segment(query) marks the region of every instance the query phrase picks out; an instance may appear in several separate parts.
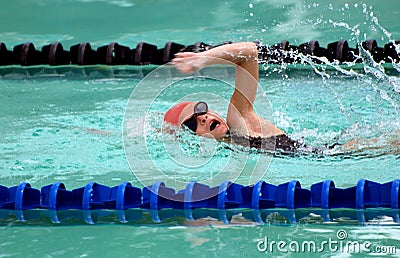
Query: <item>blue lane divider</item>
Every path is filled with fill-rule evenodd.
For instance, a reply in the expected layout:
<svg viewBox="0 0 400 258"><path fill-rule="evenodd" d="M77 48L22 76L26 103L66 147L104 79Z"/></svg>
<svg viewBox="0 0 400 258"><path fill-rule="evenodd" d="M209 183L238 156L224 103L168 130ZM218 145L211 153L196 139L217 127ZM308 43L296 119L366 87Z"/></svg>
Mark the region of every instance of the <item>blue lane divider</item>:
<svg viewBox="0 0 400 258"><path fill-rule="evenodd" d="M88 224L94 224L97 218L109 215L109 210L113 210L117 214L119 222L126 222L130 219L140 217L142 212L147 210L154 222L160 222L179 213L188 220L194 220L209 216L217 218L226 223L240 210L245 216L259 223L263 223L263 217L268 215L268 209L281 209L280 213L284 215L290 222L295 222L299 208L317 208L316 213L322 216L324 220L329 221L335 212L329 209L342 208L356 209L358 211L370 208L386 208L394 210L399 209L399 190L400 180L398 179L382 184L364 179L360 179L356 185L348 188L337 188L332 180L326 180L312 185L310 189L302 188L299 181L294 180L276 186L261 180L253 185L245 186L229 181L225 181L218 186L213 187L195 182L189 182L184 189L177 191L173 188L168 187L162 182L157 182L141 189L133 186L128 182L124 182L116 186L110 187L93 182L87 183L84 187L68 190L62 182L44 186L39 190L31 187L29 183L25 182L9 188L0 184L0 210L12 210L20 221L29 219L23 211L37 209L47 210L52 222L57 223L72 217L77 214L59 211L81 210L84 214L78 213L78 217L83 218ZM365 221L365 214L359 212L356 220ZM394 211L393 216L395 221L399 221L399 213Z"/></svg>

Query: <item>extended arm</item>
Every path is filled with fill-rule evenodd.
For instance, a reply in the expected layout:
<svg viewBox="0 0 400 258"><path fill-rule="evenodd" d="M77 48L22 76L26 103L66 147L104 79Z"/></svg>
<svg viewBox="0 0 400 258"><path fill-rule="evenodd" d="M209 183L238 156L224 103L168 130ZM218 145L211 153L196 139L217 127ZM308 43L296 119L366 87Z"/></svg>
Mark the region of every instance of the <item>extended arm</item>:
<svg viewBox="0 0 400 258"><path fill-rule="evenodd" d="M227 122L230 128L234 131L249 135L255 135L272 136L284 133L268 121L259 118L255 113L253 109L253 105L256 95L258 83L258 52L255 43L249 42L243 42L220 46L201 53L178 53L172 62L180 72L187 74L192 73L204 67L216 64L228 64L236 66L235 89L230 101L230 105L228 109Z"/></svg>
<svg viewBox="0 0 400 258"><path fill-rule="evenodd" d="M257 48L255 44L250 42L241 42L243 43L238 43L223 45L204 52L198 53L184 52L186 53L178 53L173 61L173 63L180 72L187 74L192 73L204 67L216 64L226 64L237 65L235 91L232 97L231 102L241 114L242 113L252 112L252 109L256 94L258 82L258 73Z"/></svg>

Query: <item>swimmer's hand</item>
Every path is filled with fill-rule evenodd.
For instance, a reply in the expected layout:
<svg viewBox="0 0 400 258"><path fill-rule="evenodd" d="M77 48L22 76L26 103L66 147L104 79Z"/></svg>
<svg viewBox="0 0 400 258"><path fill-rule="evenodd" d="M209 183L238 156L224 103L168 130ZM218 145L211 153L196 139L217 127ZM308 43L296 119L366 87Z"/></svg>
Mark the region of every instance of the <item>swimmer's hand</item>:
<svg viewBox="0 0 400 258"><path fill-rule="evenodd" d="M183 74L188 74L196 72L204 67L216 64L231 65L237 65L241 66L252 74L254 78L258 79L258 59L258 53L257 46L251 42L243 42L239 43L236 43L219 46L200 53L187 52L177 53L171 63Z"/></svg>
<svg viewBox="0 0 400 258"><path fill-rule="evenodd" d="M172 63L177 69L179 71L184 74L190 74L195 72L208 65L206 63L207 59L203 56L199 54L201 53L185 52L181 52L183 53L177 53L172 61Z"/></svg>

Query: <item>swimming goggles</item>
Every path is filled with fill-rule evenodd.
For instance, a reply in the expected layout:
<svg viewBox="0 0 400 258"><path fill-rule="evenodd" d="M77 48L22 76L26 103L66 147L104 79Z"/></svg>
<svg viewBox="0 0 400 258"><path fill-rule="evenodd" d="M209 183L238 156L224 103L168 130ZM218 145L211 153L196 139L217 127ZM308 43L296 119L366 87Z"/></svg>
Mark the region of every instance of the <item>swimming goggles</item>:
<svg viewBox="0 0 400 258"><path fill-rule="evenodd" d="M196 132L197 128L197 117L206 114L208 111L208 106L205 102L201 101L197 103L196 103L194 107L194 114L188 119L183 122L182 125L184 125L188 128L194 132Z"/></svg>

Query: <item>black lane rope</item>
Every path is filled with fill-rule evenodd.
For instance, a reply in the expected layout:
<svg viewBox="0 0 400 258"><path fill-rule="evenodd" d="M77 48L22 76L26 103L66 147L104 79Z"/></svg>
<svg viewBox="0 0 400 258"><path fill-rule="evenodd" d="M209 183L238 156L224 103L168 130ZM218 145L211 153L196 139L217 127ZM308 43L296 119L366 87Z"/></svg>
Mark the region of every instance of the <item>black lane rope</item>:
<svg viewBox="0 0 400 258"><path fill-rule="evenodd" d="M66 51L60 42L56 42L43 46L39 51L32 42L28 42L14 46L12 50L7 49L6 44L0 41L0 66L19 65L23 66L46 65L54 66L67 65L94 65L98 64L105 65L161 65L167 63L172 60L175 54L179 52L201 52L216 47L202 42L196 42L195 44L187 46L173 42L167 42L163 48L144 42L139 42L134 49L115 42L93 49L89 42L83 42L72 46ZM301 44L298 46L292 45L286 40L271 46L258 44L259 54L259 62L270 64L293 64L302 62L300 55L316 57L313 61L317 63L322 62L320 58L325 58L330 62L338 62L339 64L347 62L362 62L363 56L367 51L376 62L393 63L400 63L400 54L396 48L400 49L400 39L394 42L390 42L384 45L384 47L379 47L376 41L372 39L363 42L352 49L346 40L341 40L334 42L328 44L326 48L320 46L319 42L315 40ZM231 42L225 42L220 45L233 43Z"/></svg>

